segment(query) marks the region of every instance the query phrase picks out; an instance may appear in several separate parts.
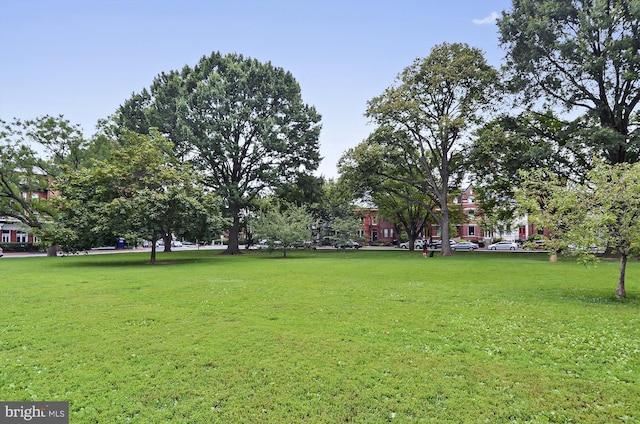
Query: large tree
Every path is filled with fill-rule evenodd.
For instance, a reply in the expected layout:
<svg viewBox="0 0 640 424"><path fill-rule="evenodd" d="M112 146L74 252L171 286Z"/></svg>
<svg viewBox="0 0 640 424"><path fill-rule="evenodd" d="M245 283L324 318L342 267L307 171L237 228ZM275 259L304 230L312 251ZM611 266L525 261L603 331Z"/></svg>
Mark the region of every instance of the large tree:
<svg viewBox="0 0 640 424"><path fill-rule="evenodd" d="M175 156L192 161L202 172L205 183L224 199L228 215L232 220L226 253L239 254L238 238L240 226L240 213L260 194L312 173L320 162L318 139L320 116L313 107L303 103L299 85L291 73L267 63L234 54L223 56L219 52L203 57L194 68L188 67L158 76L149 89L135 95L120 108L115 120L122 125L144 133L151 126L157 127L175 143Z"/></svg>
<svg viewBox="0 0 640 424"><path fill-rule="evenodd" d="M416 60L399 75L397 83L369 102L366 114L379 126L374 135L376 142L390 145L403 152L409 174L383 174L386 178L414 185L428 195L438 205L437 221L440 226L443 243L441 255L451 255L452 251L449 242L450 215L449 210L450 190L456 186L465 172L461 143L473 128L480 124L483 118L483 109L491 102L498 84L498 75L496 70L487 64L482 52L465 44L444 44L434 47L428 57Z"/></svg>
<svg viewBox="0 0 640 424"><path fill-rule="evenodd" d="M563 178L578 181L582 180L590 166L591 155L581 142L593 132L580 120L566 122L550 111L543 113L528 111L515 116L502 115L477 130L467 158L468 167L476 190L480 197L485 223L492 229L506 228L512 224L516 213L516 205L514 201L514 191L523 184L518 170L525 169L529 170L544 168L552 169Z"/></svg>
<svg viewBox="0 0 640 424"><path fill-rule="evenodd" d="M428 224L435 221L430 217L436 205L422 190L404 181L398 181L397 177L403 175L407 178L411 175L410 166L404 159L404 151L399 150L395 153L387 149L370 138L364 142L346 151L339 161L340 182L349 187L354 198L360 198L369 200L378 207L381 214L396 225L396 232L405 231L409 239L409 249L414 250L415 241ZM384 175L396 175L395 179L388 178Z"/></svg>
<svg viewBox="0 0 640 424"><path fill-rule="evenodd" d="M504 12L498 23L501 44L507 52L505 68L513 90L521 95L527 106L539 106L540 99L546 100L548 106L560 106L569 111L585 114L585 120L595 120L590 136L583 141L593 152L602 156L610 163L635 162L640 159L640 136L638 128L638 105L640 101L640 3L636 0L513 0L511 12Z"/></svg>
<svg viewBox="0 0 640 424"><path fill-rule="evenodd" d="M62 116L55 117L44 116L29 120L14 119L10 122L0 121L0 216L14 219L31 229L45 247L53 247L56 226L54 221L58 211L48 199L51 193L51 185L56 179L69 170L76 169L87 164L90 156L92 143L85 140L78 126L72 124ZM47 253L55 256L55 248L50 248Z"/></svg>
<svg viewBox="0 0 640 424"><path fill-rule="evenodd" d="M59 243L69 250L85 249L120 236L129 236L133 244L140 239L150 240L152 248L150 262L156 263L155 241L161 238L165 239L165 246L169 244L173 234L180 235L184 233L201 237L209 237L212 230L222 222L215 212L214 203L197 182L188 166L178 162L170 153L173 145L153 128L148 135L127 132L123 133L119 148L113 150L107 159L95 162L94 166L66 174L57 184L60 193L57 202L60 212L59 224L65 231L61 233Z"/></svg>

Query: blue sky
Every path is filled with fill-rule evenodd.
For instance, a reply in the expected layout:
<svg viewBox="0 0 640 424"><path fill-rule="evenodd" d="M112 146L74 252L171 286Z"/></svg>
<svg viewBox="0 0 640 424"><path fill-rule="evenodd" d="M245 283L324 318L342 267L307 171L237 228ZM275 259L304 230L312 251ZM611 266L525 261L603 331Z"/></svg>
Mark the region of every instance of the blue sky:
<svg viewBox="0 0 640 424"><path fill-rule="evenodd" d="M496 24L491 17L510 7L510 0L350 0L65 0L0 0L0 118L8 121L15 117L25 119L46 115L62 115L73 123L80 124L87 136L93 133L97 121L110 115L133 93L149 86L157 74L196 64L201 57L214 51L243 54L291 71L300 84L304 101L316 107L322 117L321 154L324 158L318 173L330 178L337 177L336 163L344 151L364 140L373 129L364 116L366 102L394 83L395 77L416 58L427 56L433 46L446 42L465 42L484 51L489 63L497 67L502 63L503 51L499 48Z"/></svg>

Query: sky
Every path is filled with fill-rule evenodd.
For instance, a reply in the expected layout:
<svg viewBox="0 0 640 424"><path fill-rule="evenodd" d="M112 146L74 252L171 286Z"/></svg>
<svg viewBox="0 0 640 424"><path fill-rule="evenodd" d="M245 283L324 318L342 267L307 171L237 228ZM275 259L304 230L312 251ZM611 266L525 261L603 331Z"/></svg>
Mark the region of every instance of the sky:
<svg viewBox="0 0 640 424"><path fill-rule="evenodd" d="M416 59L428 56L434 46L444 43L462 42L481 49L490 65L500 67L505 52L500 49L495 18L512 6L510 0L149 0L0 0L0 119L10 122L13 118L30 119L45 115L62 116L74 124L79 124L87 137L93 134L98 120L107 118L134 93L149 87L157 74L196 65L200 58L213 52L242 54L290 71L301 86L303 101L315 107L321 115L320 153L323 159L317 173L331 179L338 176L336 164L344 152L364 140L375 129L364 115L368 101L394 84L396 76Z"/></svg>

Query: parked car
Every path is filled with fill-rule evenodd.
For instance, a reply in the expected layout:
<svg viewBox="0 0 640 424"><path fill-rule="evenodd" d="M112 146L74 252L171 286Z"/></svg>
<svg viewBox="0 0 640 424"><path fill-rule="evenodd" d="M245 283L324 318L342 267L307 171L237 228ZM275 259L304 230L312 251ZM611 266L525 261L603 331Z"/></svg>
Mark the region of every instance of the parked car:
<svg viewBox="0 0 640 424"><path fill-rule="evenodd" d="M442 240L438 240L438 241L433 242L430 247L432 248L439 249L442 247ZM451 239L449 240L451 248L452 247L454 246L458 243L455 240Z"/></svg>
<svg viewBox="0 0 640 424"><path fill-rule="evenodd" d="M425 241L421 239L419 239L414 241L414 248L417 249L422 249L424 245ZM408 249L409 247L409 241L405 241L407 242L400 243L399 247L401 248Z"/></svg>
<svg viewBox="0 0 640 424"><path fill-rule="evenodd" d="M490 250L514 250L518 249L518 245L516 243L508 241L499 241L499 242L491 244L487 247Z"/></svg>
<svg viewBox="0 0 640 424"><path fill-rule="evenodd" d="M349 242L345 243L347 244L338 243L334 244L334 247L338 249L343 248L351 248L358 249L362 247L362 246L360 243L353 241Z"/></svg>
<svg viewBox="0 0 640 424"><path fill-rule="evenodd" d="M473 251L479 248L479 245L475 243L468 241L461 241L463 242L459 242L452 246L452 249L456 251L463 250L468 250Z"/></svg>
<svg viewBox="0 0 640 424"><path fill-rule="evenodd" d="M3 250L4 249L0 248L0 257L4 256L3 255Z"/></svg>

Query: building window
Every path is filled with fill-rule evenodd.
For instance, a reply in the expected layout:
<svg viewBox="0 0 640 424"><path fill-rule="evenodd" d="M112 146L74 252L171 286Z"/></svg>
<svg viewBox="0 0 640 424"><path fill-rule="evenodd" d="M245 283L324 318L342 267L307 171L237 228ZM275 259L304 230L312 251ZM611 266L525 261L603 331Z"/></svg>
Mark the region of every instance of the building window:
<svg viewBox="0 0 640 424"><path fill-rule="evenodd" d="M372 224L373 225L377 225L377 216L371 216Z"/></svg>
<svg viewBox="0 0 640 424"><path fill-rule="evenodd" d="M383 228L383 236L384 238L388 238L389 236L389 229L385 228L384 230Z"/></svg>
<svg viewBox="0 0 640 424"><path fill-rule="evenodd" d="M357 235L360 239L361 238L364 236L364 231L362 229L358 229L357 231Z"/></svg>
<svg viewBox="0 0 640 424"><path fill-rule="evenodd" d="M10 241L10 231L8 230L2 230L2 237L1 241L4 243L9 243Z"/></svg>
<svg viewBox="0 0 640 424"><path fill-rule="evenodd" d="M469 226L468 229L468 234L469 236L473 236L477 235L475 233L475 226Z"/></svg>
<svg viewBox="0 0 640 424"><path fill-rule="evenodd" d="M471 219L475 219L475 211L476 213L475 209L469 209L467 212L467 214L470 220Z"/></svg>
<svg viewBox="0 0 640 424"><path fill-rule="evenodd" d="M19 243L26 243L28 240L28 234L24 233L17 233L16 236L16 242Z"/></svg>

